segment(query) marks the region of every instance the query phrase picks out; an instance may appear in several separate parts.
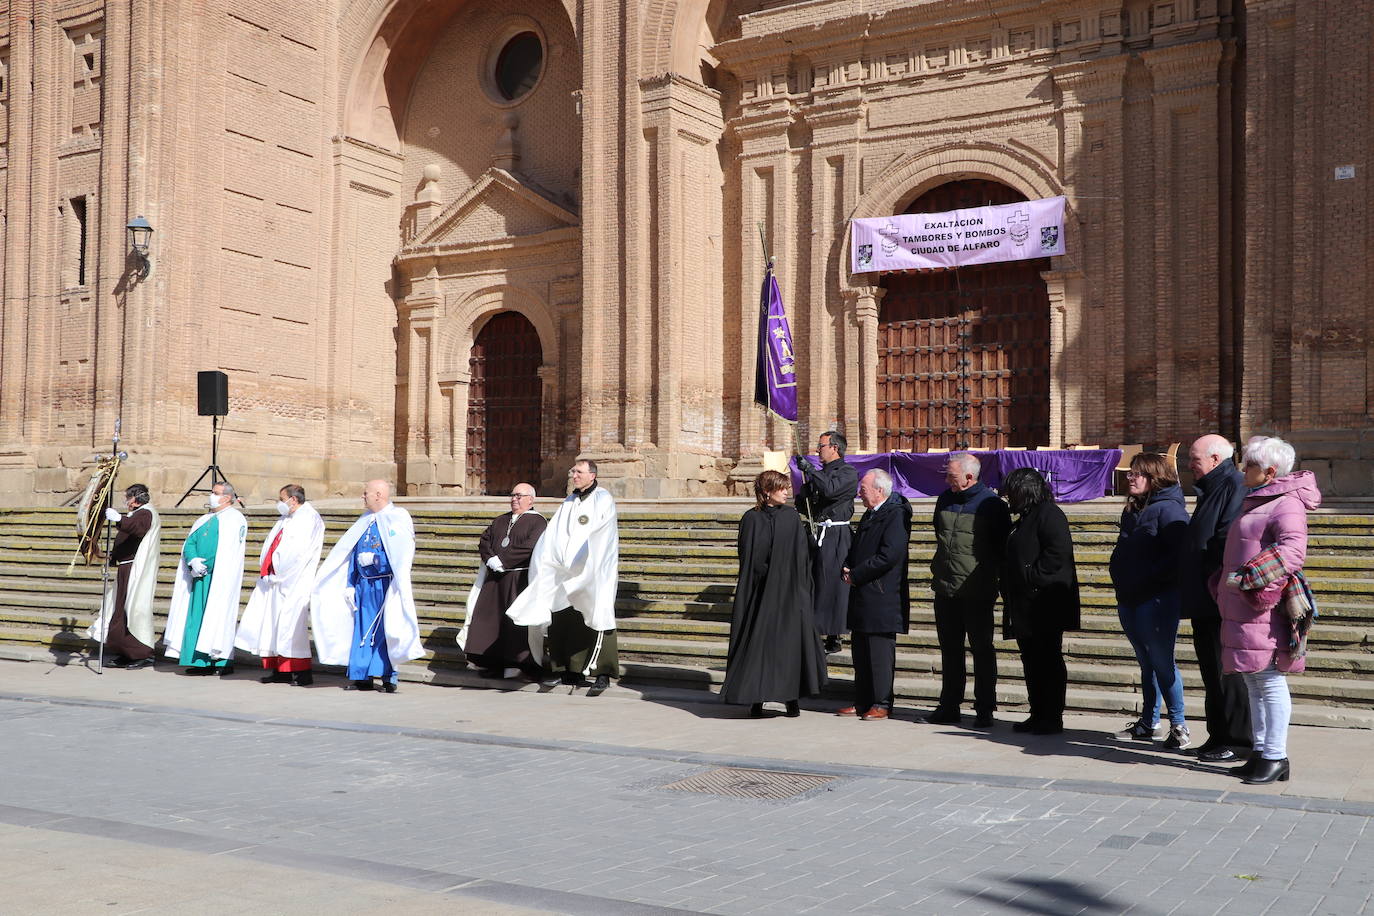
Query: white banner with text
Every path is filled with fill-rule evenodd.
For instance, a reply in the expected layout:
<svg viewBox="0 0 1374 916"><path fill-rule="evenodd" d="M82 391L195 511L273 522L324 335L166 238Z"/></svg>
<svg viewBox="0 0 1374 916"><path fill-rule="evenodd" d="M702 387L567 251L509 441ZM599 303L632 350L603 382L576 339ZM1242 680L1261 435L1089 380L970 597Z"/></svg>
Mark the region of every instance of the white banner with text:
<svg viewBox="0 0 1374 916"><path fill-rule="evenodd" d="M1047 257L1065 254L1064 223L1065 197L1059 196L1011 204L970 208L937 213L923 213L851 220L851 268L854 273L948 268L966 265Z"/></svg>

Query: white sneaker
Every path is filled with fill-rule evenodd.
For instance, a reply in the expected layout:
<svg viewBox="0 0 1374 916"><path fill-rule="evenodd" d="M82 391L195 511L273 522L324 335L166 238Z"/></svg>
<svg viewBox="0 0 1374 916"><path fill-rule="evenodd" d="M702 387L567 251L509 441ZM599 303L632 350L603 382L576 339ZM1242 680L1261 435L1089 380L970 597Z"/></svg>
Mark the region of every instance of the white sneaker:
<svg viewBox="0 0 1374 916"><path fill-rule="evenodd" d="M1191 742L1189 730L1185 723L1185 725L1172 726L1169 730L1169 735L1164 744L1165 749L1181 750L1190 746Z"/></svg>

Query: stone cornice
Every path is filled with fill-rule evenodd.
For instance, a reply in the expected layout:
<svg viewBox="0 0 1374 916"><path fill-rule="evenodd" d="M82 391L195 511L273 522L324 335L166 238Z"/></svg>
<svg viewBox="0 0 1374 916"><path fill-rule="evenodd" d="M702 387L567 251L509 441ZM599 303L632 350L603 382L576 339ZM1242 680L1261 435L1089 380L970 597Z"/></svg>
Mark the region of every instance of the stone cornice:
<svg viewBox="0 0 1374 916"><path fill-rule="evenodd" d="M1218 70L1223 51L1221 41L1213 39L1148 50L1141 53L1141 58L1148 67L1153 78L1156 93L1174 93L1216 85L1218 81Z"/></svg>
<svg viewBox="0 0 1374 916"><path fill-rule="evenodd" d="M541 249L554 249L561 246L575 246L580 243L581 231L579 227L563 227L523 236L476 242L452 242L410 247L396 255L395 264L410 273L411 269L420 268L427 262L448 265L517 252L524 256Z"/></svg>
<svg viewBox="0 0 1374 916"><path fill-rule="evenodd" d="M1055 85L1064 95L1064 108L1120 99L1124 93L1124 80L1128 63L1128 57L1119 55L1095 60L1073 62L1052 67L1050 71Z"/></svg>

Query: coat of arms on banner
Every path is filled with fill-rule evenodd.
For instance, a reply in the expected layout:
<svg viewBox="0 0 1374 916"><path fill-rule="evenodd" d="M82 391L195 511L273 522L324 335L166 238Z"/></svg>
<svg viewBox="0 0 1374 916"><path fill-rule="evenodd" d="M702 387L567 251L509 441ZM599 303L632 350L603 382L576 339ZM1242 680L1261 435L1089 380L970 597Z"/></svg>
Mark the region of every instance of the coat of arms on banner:
<svg viewBox="0 0 1374 916"><path fill-rule="evenodd" d="M863 244L858 246L858 264L860 268L864 267L871 266L873 259L873 244Z"/></svg>
<svg viewBox="0 0 1374 916"><path fill-rule="evenodd" d="M1053 250L1058 245L1059 235L1059 226L1048 226L1041 228L1040 232L1042 249L1047 250Z"/></svg>

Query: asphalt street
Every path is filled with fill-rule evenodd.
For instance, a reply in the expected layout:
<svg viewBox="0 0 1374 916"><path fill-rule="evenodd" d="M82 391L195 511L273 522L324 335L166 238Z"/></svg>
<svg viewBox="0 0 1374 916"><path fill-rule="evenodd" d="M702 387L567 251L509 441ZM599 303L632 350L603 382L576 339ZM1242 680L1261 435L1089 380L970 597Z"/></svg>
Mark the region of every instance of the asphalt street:
<svg viewBox="0 0 1374 916"><path fill-rule="evenodd" d="M865 764L860 743L877 729L921 729L909 723L841 723L817 709L794 721L740 722L707 697L664 704L637 695L551 696L407 685L398 697L350 695L327 685L303 691L241 679L209 685L164 671L90 673L0 662L0 715L6 775L0 783L0 846L10 863L3 912L186 912L188 907L252 913L484 912L793 914L798 913L1216 913L1353 914L1371 911L1374 853L1369 802L1170 785L1053 777L1053 754L1035 755L1018 775ZM850 731L853 760L840 762L775 755L764 728ZM710 729L748 729L753 753L696 747L672 736L676 722ZM470 725L492 711L548 720L545 737ZM665 732L655 748L628 731L656 706ZM627 722L625 741L613 741L616 719ZM257 708L270 697L277 715Z"/></svg>

